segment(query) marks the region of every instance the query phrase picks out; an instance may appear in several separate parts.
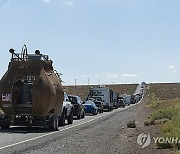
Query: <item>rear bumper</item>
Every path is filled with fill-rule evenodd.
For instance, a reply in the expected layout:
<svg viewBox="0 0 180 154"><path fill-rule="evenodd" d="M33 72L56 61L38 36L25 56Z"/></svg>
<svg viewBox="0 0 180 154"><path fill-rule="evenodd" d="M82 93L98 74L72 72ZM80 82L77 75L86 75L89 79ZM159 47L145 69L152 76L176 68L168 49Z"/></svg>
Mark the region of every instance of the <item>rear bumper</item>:
<svg viewBox="0 0 180 154"><path fill-rule="evenodd" d="M41 126L45 127L48 126L49 122L49 118L46 119L46 117L33 117L33 119L28 119L24 117L22 118L17 118L11 119L7 117L2 117L4 118L0 118L0 127L3 126Z"/></svg>
<svg viewBox="0 0 180 154"><path fill-rule="evenodd" d="M85 108L85 113L90 113L95 114L97 111L94 109L89 108Z"/></svg>

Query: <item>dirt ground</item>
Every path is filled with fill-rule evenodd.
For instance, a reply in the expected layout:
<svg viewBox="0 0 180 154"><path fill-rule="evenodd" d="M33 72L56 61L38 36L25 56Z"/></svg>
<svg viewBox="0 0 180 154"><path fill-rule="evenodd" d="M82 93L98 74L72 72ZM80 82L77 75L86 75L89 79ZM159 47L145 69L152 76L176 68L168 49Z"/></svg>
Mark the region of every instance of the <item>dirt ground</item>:
<svg viewBox="0 0 180 154"><path fill-rule="evenodd" d="M171 149L158 149L155 143L154 138L159 137L163 137L162 132L161 134L160 128L158 125L144 126L144 122L147 121L148 117L152 112L152 110L151 108L147 106L147 101L145 98L136 108L137 115L134 118L134 119L136 122L137 128L135 129L127 129L124 131L124 135L126 134L127 138L128 136L128 141L131 142L131 146L128 148L132 149L131 148L135 150L134 153L141 154L154 154L152 153L159 154L172 154L173 152L173 150ZM138 147L137 146L137 138L140 133L149 133L151 137L151 141L150 145L144 148ZM130 151L129 153L131 153ZM134 143L136 144L133 144Z"/></svg>

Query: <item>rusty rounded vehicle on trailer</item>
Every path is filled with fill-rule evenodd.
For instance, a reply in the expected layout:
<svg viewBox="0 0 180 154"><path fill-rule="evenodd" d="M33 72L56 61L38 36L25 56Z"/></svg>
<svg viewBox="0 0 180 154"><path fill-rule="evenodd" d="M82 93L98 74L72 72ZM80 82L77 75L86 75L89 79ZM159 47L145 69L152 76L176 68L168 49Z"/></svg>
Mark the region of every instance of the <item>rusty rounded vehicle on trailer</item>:
<svg viewBox="0 0 180 154"><path fill-rule="evenodd" d="M12 57L7 70L0 82L0 93L1 97L0 102L0 107L4 113L4 114L0 116L0 124L1 128L7 128L11 125L34 126L42 126L52 128L53 130L57 130L59 125L60 113L62 108L63 100L63 90L61 82L60 75L53 69L52 62L47 55L42 55L39 50L35 50L35 54L28 54L26 45L24 45L20 54L16 53L14 49L9 50L12 55Z"/></svg>

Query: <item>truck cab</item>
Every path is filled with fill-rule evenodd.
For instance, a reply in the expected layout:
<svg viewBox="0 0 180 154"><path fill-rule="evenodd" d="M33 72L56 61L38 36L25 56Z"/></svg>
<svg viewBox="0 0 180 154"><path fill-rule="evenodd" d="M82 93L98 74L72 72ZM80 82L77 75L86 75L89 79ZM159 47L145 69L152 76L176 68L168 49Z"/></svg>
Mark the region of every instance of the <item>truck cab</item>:
<svg viewBox="0 0 180 154"><path fill-rule="evenodd" d="M109 87L99 86L95 86L90 89L88 97L101 97L103 104L103 109L106 110L110 111L113 110L113 93L112 89L108 88Z"/></svg>

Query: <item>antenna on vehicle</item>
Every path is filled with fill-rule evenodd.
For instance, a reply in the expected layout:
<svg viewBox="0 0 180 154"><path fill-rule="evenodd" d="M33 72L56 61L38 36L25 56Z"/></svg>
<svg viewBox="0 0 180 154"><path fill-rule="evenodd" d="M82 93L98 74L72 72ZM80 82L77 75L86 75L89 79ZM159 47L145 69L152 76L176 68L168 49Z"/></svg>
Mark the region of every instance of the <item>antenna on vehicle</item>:
<svg viewBox="0 0 180 154"><path fill-rule="evenodd" d="M14 49L12 47L9 51L12 55L12 60L14 55L19 59L22 60L22 58L17 54L16 54Z"/></svg>
<svg viewBox="0 0 180 154"><path fill-rule="evenodd" d="M39 50L36 50L35 53L36 55L40 55L42 57L46 60L48 61L49 59L49 57L45 55L41 54Z"/></svg>

